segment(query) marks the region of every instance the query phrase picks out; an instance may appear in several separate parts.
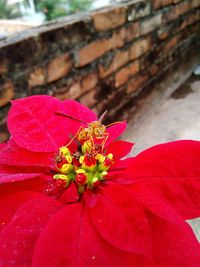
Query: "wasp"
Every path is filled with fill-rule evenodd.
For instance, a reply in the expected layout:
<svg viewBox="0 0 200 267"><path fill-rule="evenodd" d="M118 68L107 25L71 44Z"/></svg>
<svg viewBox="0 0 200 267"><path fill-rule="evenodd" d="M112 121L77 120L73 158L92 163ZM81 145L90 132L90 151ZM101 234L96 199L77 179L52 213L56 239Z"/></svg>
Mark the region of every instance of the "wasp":
<svg viewBox="0 0 200 267"><path fill-rule="evenodd" d="M80 126L80 127L75 135L67 146L71 144L72 141L76 138L81 143L83 143L89 140L90 141L92 142L93 149L96 150L102 151L108 139L109 135L106 131L107 128L121 122L116 122L106 125L102 124L103 119L104 119L107 112L107 109L100 117L97 121L95 121L88 123L85 122L69 115L57 112L55 113L58 115L64 116L79 122L86 125L86 127L82 126Z"/></svg>

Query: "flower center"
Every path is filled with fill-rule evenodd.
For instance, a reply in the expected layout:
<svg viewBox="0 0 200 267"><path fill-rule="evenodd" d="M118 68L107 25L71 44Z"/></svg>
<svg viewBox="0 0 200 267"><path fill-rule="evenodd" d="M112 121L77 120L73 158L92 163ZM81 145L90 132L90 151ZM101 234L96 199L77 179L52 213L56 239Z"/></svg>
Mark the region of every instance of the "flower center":
<svg viewBox="0 0 200 267"><path fill-rule="evenodd" d="M68 187L71 183L75 183L77 185L79 193L83 193L86 188L92 189L99 185L101 182L105 182L108 176L108 171L110 167L113 163L113 154L109 153L108 155L104 150L104 145L108 137L108 133L105 132L105 125L100 125L99 129L98 127L97 122L93 122L86 128L81 127L75 137L71 141L68 145L61 147L58 152L54 159L55 165L58 172L53 177L57 182L59 186ZM78 148L73 152L74 148L70 148L73 142L75 143L78 142Z"/></svg>

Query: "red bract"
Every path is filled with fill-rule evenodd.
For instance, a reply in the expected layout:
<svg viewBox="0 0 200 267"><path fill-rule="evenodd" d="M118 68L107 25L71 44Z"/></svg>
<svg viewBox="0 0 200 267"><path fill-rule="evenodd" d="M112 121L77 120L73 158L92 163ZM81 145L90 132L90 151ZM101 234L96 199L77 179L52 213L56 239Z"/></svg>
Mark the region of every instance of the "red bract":
<svg viewBox="0 0 200 267"><path fill-rule="evenodd" d="M179 141L156 146L145 151L133 158L121 159L129 153L133 144L128 142L115 140L126 128L125 122L119 123L106 127L99 121L94 113L77 102L69 100L62 102L50 96L33 96L28 98L14 101L8 116L8 126L11 136L10 140L5 144L0 144L0 217L0 266L5 267L13 266L20 267L59 267L63 266L74 267L86 267L91 266L98 267L142 267L194 267L199 266L200 258L200 247L190 227L184 220L193 218L200 215L199 199L200 187L199 181L200 175L200 143L196 141Z"/></svg>

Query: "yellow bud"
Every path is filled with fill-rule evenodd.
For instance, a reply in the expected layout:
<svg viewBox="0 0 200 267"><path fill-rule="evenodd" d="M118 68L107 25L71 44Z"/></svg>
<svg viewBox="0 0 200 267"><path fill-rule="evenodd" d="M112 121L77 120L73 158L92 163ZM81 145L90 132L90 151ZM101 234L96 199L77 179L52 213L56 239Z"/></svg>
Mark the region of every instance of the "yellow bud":
<svg viewBox="0 0 200 267"><path fill-rule="evenodd" d="M57 174L52 177L55 179L59 179L63 180L68 181L68 179L67 175L61 174Z"/></svg>
<svg viewBox="0 0 200 267"><path fill-rule="evenodd" d="M97 154L95 158L101 163L103 163L105 159L105 157L101 154Z"/></svg>
<svg viewBox="0 0 200 267"><path fill-rule="evenodd" d="M68 162L68 163L72 163L72 157L69 155L68 155L65 157Z"/></svg>
<svg viewBox="0 0 200 267"><path fill-rule="evenodd" d="M60 154L63 154L65 156L70 155L70 152L68 148L66 147L61 147L59 150Z"/></svg>
<svg viewBox="0 0 200 267"><path fill-rule="evenodd" d="M107 171L103 171L102 174L104 176L105 176L109 173Z"/></svg>
<svg viewBox="0 0 200 267"><path fill-rule="evenodd" d="M113 155L114 154L110 153L106 156L111 160L113 159Z"/></svg>
<svg viewBox="0 0 200 267"><path fill-rule="evenodd" d="M92 180L92 183L94 183L98 181L99 180L98 177L94 177Z"/></svg>
<svg viewBox="0 0 200 267"><path fill-rule="evenodd" d="M82 147L82 152L85 153L88 151L90 151L92 148L92 144L91 140L86 140L88 141L85 141Z"/></svg>
<svg viewBox="0 0 200 267"><path fill-rule="evenodd" d="M73 168L74 167L70 164L63 164L61 168L60 169L62 173L66 173L70 172Z"/></svg>
<svg viewBox="0 0 200 267"><path fill-rule="evenodd" d="M77 168L76 173L85 173L86 171L82 169L78 169Z"/></svg>
<svg viewBox="0 0 200 267"><path fill-rule="evenodd" d="M84 160L84 156L81 156L79 159L79 163L82 164Z"/></svg>

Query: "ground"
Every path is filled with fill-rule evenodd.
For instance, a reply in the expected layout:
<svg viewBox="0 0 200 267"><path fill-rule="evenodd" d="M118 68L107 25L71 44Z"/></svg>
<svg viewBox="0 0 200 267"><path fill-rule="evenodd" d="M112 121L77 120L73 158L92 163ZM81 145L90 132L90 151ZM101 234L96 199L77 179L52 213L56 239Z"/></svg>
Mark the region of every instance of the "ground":
<svg viewBox="0 0 200 267"><path fill-rule="evenodd" d="M158 86L158 88L147 97L145 103L144 100L139 112L134 117L133 121L129 123L129 126L126 133L124 134L123 139L131 141L135 143L134 148L131 153L131 157L137 154L141 151L156 144L181 139L187 139L200 140L200 76L195 76L192 68L190 71L186 71L174 73L169 80ZM188 222L191 224L191 225L199 240L200 240L200 218Z"/></svg>

